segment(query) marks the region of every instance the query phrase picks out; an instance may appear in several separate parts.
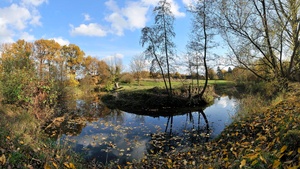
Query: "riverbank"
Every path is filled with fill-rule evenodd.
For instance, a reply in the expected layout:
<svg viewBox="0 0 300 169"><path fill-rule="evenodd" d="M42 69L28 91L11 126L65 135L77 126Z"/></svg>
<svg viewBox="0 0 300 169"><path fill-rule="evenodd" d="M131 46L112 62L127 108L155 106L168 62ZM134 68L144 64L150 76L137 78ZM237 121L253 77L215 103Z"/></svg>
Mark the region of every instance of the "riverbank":
<svg viewBox="0 0 300 169"><path fill-rule="evenodd" d="M244 96L241 100L243 106L240 113L232 124L228 126L218 138L201 146L187 147L182 150L168 152L162 155L150 155L146 157L140 162L127 163L127 166L120 166L117 164L112 164L105 167L110 168L212 168L299 168L300 146L298 140L300 140L300 85L295 83L290 85L290 87L288 91L281 94L275 99L267 104L264 103L264 98L256 96ZM95 162L86 162L65 145L56 145L54 140L50 140L43 136L43 132L40 128L41 121L35 120L33 114L20 108L14 106L0 105L0 168L83 168L104 167L104 166ZM224 91L225 87L220 86L221 91ZM236 91L232 87L229 91Z"/></svg>
<svg viewBox="0 0 300 169"><path fill-rule="evenodd" d="M219 137L213 141L197 147L187 148L183 151L178 151L169 152L162 156L153 156L145 158L141 163L130 164L124 168L214 168L299 168L300 154L300 92L300 85L295 83L290 85L289 90L278 97L268 105L261 105L259 99L253 96L250 96L241 101L245 104L240 113L235 121L225 129Z"/></svg>

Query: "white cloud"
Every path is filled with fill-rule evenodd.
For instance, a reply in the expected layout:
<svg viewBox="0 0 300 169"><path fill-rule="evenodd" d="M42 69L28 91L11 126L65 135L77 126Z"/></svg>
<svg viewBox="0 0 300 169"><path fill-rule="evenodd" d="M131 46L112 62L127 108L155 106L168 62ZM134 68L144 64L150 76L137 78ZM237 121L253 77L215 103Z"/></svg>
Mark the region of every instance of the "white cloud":
<svg viewBox="0 0 300 169"><path fill-rule="evenodd" d="M3 43L9 42L7 43L13 42L15 38L18 39L22 39L31 40L35 38L33 36L28 34L25 30L30 26L39 26L43 24L40 21L41 16L40 16L39 12L36 7L47 1L48 0L23 0L18 4L13 2L10 6L0 7L0 42Z"/></svg>
<svg viewBox="0 0 300 169"><path fill-rule="evenodd" d="M84 21L90 21L91 19L90 15L88 14L83 14L84 18Z"/></svg>
<svg viewBox="0 0 300 169"><path fill-rule="evenodd" d="M143 28L144 27L147 20L146 15L149 8L144 6L141 6L141 4L137 2L129 2L127 7L123 9L124 16L128 19L130 29L141 28Z"/></svg>
<svg viewBox="0 0 300 169"><path fill-rule="evenodd" d="M108 22L111 22L111 26L113 30L111 33L114 33L120 36L124 34L123 31L128 27L128 23L127 22L124 18L123 16L116 12L115 12L111 14L105 18Z"/></svg>
<svg viewBox="0 0 300 169"><path fill-rule="evenodd" d="M38 6L44 3L47 3L49 1L47 0L22 0L22 3L25 5L29 5Z"/></svg>
<svg viewBox="0 0 300 169"><path fill-rule="evenodd" d="M3 8L0 8L0 17L4 23L6 25L12 27L12 29L14 29L21 30L26 28L28 22L31 18L31 15L28 9L25 8L17 5L18 4L12 4L11 6Z"/></svg>
<svg viewBox="0 0 300 169"><path fill-rule="evenodd" d="M68 40L64 39L61 37L53 37L55 38L51 38L48 40L53 40L60 44L62 46L67 45L71 44L70 43Z"/></svg>
<svg viewBox="0 0 300 169"><path fill-rule="evenodd" d="M24 39L26 41L34 41L35 39L34 35L31 35L27 32L23 32L20 37L20 39Z"/></svg>
<svg viewBox="0 0 300 169"><path fill-rule="evenodd" d="M119 7L115 0L109 0L104 4L106 5L108 9L112 11L113 12L105 17L105 18L111 25L113 32L111 32L120 36L124 34L124 30L132 30L139 29L143 28L146 24L147 20L147 15L149 12L150 7L152 7L156 6L159 1L160 0L148 0L132 1L128 1L124 7L122 8ZM175 17L184 17L185 13L179 11L179 5L173 0L169 0L169 1L171 5L171 10Z"/></svg>
<svg viewBox="0 0 300 169"><path fill-rule="evenodd" d="M114 0L110 0L106 2L105 1L105 5L112 11L119 11L119 8L117 4Z"/></svg>
<svg viewBox="0 0 300 169"><path fill-rule="evenodd" d="M0 17L0 43L9 43L13 42L13 38L12 38L14 35L14 33L10 30L7 28L6 21L4 21L4 19Z"/></svg>
<svg viewBox="0 0 300 169"><path fill-rule="evenodd" d="M196 0L182 0L183 4L187 6L189 6L196 2Z"/></svg>
<svg viewBox="0 0 300 169"><path fill-rule="evenodd" d="M95 36L102 37L107 35L107 32L101 27L102 26L96 23L91 23L87 25L86 24L82 24L78 27L74 28L74 26L72 25L70 25L72 29L70 33L71 33L71 35L75 36L79 35L88 36Z"/></svg>
<svg viewBox="0 0 300 169"><path fill-rule="evenodd" d="M178 4L174 1L176 0L167 0L171 5L171 11L174 15L176 17L184 17L185 15L185 13L184 12L180 12L180 8ZM142 3L149 6L156 6L160 0L141 0ZM185 1L195 1L193 0L182 0Z"/></svg>
<svg viewBox="0 0 300 169"><path fill-rule="evenodd" d="M184 12L180 12L179 9L180 8L178 4L175 2L173 1L175 0L171 0L170 2L171 6L171 11L174 15L176 17L185 17L185 13Z"/></svg>
<svg viewBox="0 0 300 169"><path fill-rule="evenodd" d="M107 56L102 59L108 62L113 61L117 59L121 59L125 56L124 55L120 53L115 53L117 54Z"/></svg>
<svg viewBox="0 0 300 169"><path fill-rule="evenodd" d="M142 3L146 5L149 5L154 6L158 4L159 0L141 0Z"/></svg>

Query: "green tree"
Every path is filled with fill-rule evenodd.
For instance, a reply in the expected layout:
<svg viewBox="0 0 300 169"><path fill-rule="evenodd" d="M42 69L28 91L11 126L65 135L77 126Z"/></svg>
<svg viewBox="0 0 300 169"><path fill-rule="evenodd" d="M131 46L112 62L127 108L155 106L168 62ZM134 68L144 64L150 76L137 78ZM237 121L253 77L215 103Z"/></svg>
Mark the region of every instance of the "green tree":
<svg viewBox="0 0 300 169"><path fill-rule="evenodd" d="M13 103L20 104L24 102L29 103L31 98L30 95L33 94L25 89L33 82L31 80L35 78L35 73L34 64L31 58L32 54L32 50L33 44L23 40L19 40L12 44L7 44L3 45L3 49L1 55L1 91L7 103Z"/></svg>
<svg viewBox="0 0 300 169"><path fill-rule="evenodd" d="M224 80L224 74L222 70L221 70L219 66L217 68L217 75L219 80Z"/></svg>

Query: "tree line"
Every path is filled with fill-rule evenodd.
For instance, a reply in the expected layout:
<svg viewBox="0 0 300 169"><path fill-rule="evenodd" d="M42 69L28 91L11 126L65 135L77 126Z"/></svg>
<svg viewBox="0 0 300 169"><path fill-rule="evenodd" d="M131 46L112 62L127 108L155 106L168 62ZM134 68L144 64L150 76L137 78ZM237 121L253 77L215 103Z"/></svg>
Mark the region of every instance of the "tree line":
<svg viewBox="0 0 300 169"><path fill-rule="evenodd" d="M28 109L32 109L36 112L36 116L43 116L38 114L40 108L42 109L54 107L60 97L64 97L65 89L69 87L85 87L86 93L89 90L107 90L111 89L120 76L122 66L119 59L115 58L105 61L90 56L86 56L79 46L72 44L62 46L53 40L40 39L33 42L27 42L24 40L19 40L14 43L1 44L0 73L0 89L2 97L1 98L2 102L18 105Z"/></svg>

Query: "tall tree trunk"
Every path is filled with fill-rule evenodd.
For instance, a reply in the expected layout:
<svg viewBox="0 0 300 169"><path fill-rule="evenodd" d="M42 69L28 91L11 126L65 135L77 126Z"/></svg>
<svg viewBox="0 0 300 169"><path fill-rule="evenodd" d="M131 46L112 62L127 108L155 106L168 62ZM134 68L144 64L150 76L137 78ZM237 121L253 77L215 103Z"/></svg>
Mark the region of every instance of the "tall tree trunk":
<svg viewBox="0 0 300 169"><path fill-rule="evenodd" d="M204 41L204 56L203 58L205 70L205 82L202 90L200 94L199 95L199 99L202 99L205 91L207 87L208 81L208 69L206 61L207 53L207 39L206 24L206 15L204 12L203 21L203 25ZM205 5L206 1L205 0L203 1L204 5L204 11L206 7Z"/></svg>
<svg viewBox="0 0 300 169"><path fill-rule="evenodd" d="M167 66L167 72L169 84L169 93L168 93L171 98L173 94L172 91L171 80L170 73L169 58L168 52L167 41L167 37L166 24L165 26L166 21L164 21L164 37L165 35L164 40L164 45L166 58Z"/></svg>

